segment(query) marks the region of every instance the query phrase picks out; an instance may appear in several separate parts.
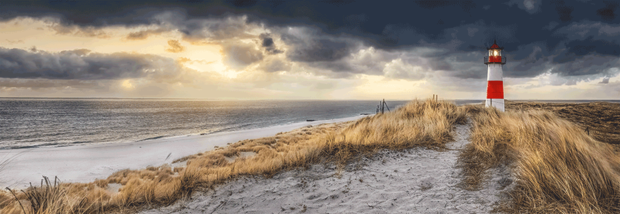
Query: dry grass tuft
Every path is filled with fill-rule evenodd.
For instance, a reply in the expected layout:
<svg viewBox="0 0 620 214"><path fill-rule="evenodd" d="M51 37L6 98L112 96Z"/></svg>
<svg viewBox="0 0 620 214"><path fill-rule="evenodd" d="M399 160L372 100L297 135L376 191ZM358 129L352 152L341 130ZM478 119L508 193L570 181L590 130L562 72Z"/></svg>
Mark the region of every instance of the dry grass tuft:
<svg viewBox="0 0 620 214"><path fill-rule="evenodd" d="M484 108L480 106L467 106L474 122L471 137L472 142L461 157L465 167L465 177L464 182L473 188L480 184L485 170L501 164L511 164L515 173L517 182L511 193L512 200L507 207L503 207L503 211L522 213L614 213L620 212L620 157L614 155L612 146L597 141L586 134L584 130L548 111L510 111L503 113L491 108Z"/></svg>
<svg viewBox="0 0 620 214"><path fill-rule="evenodd" d="M105 179L86 184L62 184L57 187L63 197L46 206L58 207L64 213L92 213L131 212L142 208L168 205L182 198L190 197L194 191L208 189L241 176L261 176L270 177L281 171L302 167L307 167L311 164L326 162L333 162L343 165L360 155L369 155L382 149L391 149L396 150L420 146L436 149L444 149L444 144L452 139L451 132L454 124L466 122L466 113L451 103L428 100L426 101L414 101L393 112L367 117L357 121L334 124L325 124L313 127L307 127L265 138L239 141L226 147L182 158L173 162L177 163L187 161L186 167L172 169L167 165L139 170L121 170ZM0 213L19 213L17 200L6 198L6 192L0 192ZM105 190L111 182L123 185L117 193ZM18 194L18 198L28 201L25 194ZM252 156L245 156L241 154L255 154Z"/></svg>
<svg viewBox="0 0 620 214"><path fill-rule="evenodd" d="M357 121L338 134L326 136L324 139L321 139L315 143L324 149L321 150L321 157L329 157L334 161L343 164L360 154L371 154L382 149L400 150L417 146L423 146L434 149L444 149L446 143L452 140L451 131L455 124L464 124L466 121L466 113L461 109L450 103L429 101L425 102L419 102L415 101L389 114L381 114L361 119Z"/></svg>

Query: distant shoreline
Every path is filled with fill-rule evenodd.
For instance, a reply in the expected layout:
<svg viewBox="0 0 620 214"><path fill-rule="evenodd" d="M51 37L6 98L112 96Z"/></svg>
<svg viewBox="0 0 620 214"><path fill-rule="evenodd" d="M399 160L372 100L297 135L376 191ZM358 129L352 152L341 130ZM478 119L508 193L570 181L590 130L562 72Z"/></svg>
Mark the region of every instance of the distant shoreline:
<svg viewBox="0 0 620 214"><path fill-rule="evenodd" d="M26 149L51 148L58 148L79 146L102 145L127 144L138 143L147 141L160 140L164 140L172 138L184 137L197 136L203 136L207 135L232 133L234 132L275 127L292 125L308 123L331 123L328 121L337 120L346 120L349 118L357 118L361 116L371 116L375 114L363 113L358 114L360 115L349 117L342 117L330 119L307 119L303 121L280 124L263 127L246 129L228 130L219 130L211 132L201 132L188 134L176 135L163 135L151 137L147 137L143 139L120 141L94 142L84 142L78 141L74 142L70 142L70 144L63 144L63 142L59 142L45 143L37 145L33 145L13 147L0 147L0 154L2 151Z"/></svg>

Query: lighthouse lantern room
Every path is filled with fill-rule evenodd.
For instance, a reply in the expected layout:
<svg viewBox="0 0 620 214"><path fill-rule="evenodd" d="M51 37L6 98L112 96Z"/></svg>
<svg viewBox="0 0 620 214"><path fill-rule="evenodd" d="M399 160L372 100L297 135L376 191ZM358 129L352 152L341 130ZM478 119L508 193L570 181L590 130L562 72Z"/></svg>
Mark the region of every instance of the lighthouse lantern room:
<svg viewBox="0 0 620 214"><path fill-rule="evenodd" d="M487 84L487 90L486 107L494 107L503 112L504 110L504 104L503 81L503 73L502 66L506 63L506 59L501 54L503 48L498 46L494 40L494 44L488 48L488 56L484 58L484 63L488 65Z"/></svg>

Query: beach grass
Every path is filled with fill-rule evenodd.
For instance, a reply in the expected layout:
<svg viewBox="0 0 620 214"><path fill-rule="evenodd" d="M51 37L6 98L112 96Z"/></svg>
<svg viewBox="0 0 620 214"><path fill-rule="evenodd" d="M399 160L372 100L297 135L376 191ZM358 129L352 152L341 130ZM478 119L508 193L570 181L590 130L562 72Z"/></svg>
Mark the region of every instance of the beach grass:
<svg viewBox="0 0 620 214"><path fill-rule="evenodd" d="M553 112L561 118L570 121L585 131L596 140L614 145L616 151L620 151L620 103L602 102L574 103L549 103L534 102L512 101L507 102L507 109L516 111L539 110L545 110Z"/></svg>
<svg viewBox="0 0 620 214"><path fill-rule="evenodd" d="M226 147L182 158L174 162L186 162L186 167L176 168L167 165L139 170L121 170L107 178L90 183L63 183L52 186L54 190L45 207L28 197L50 187L43 184L41 188L32 187L20 192L15 192L16 196L23 204L27 213L111 213L116 212L129 213L142 209L169 205L180 199L191 197L193 191L206 191L218 185L242 176L259 176L270 177L285 170L308 167L312 164L323 163L334 163L341 166L363 155L371 155L383 149L397 150L421 146L433 149L444 149L446 143L452 140L452 131L455 124L466 122L466 114L462 109L449 102L427 100L425 101L413 101L395 111L363 118L357 121L308 127L270 137L237 142ZM8 199L0 207L1 213L23 213L22 209L17 201ZM111 192L106 188L112 184L122 184L118 193ZM241 152L254 152L252 157L238 157ZM1 197L10 196L6 191Z"/></svg>
<svg viewBox="0 0 620 214"><path fill-rule="evenodd" d="M510 192L510 199L498 207L498 211L513 213L618 213L620 209L620 157L614 154L612 145L598 141L586 133L584 129L550 111L522 109L514 109L503 113L491 108L485 108L481 106L467 106L473 125L471 136L471 142L463 152L460 158L464 168L464 183L468 189L477 189L485 178L485 173L488 169L502 165L511 167L516 179L516 186Z"/></svg>

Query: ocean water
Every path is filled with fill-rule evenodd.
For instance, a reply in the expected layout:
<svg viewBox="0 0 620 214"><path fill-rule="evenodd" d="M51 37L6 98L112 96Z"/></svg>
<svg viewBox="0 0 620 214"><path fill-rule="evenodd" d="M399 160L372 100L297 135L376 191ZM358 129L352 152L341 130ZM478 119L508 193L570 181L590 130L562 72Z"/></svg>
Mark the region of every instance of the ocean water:
<svg viewBox="0 0 620 214"><path fill-rule="evenodd" d="M0 98L0 149L28 148L46 146L65 146L95 143L122 143L173 136L201 134L249 129L314 120L324 120L356 116L363 113L374 114L379 101L207 101L164 99L62 99ZM408 101L386 101L391 110Z"/></svg>
<svg viewBox="0 0 620 214"><path fill-rule="evenodd" d="M222 132L257 128L316 120L325 120L356 116L365 113L374 114L378 101L213 101L162 99L57 99L35 98L0 98L0 149L28 148L46 146L66 146L95 143L124 143L173 136ZM389 108L393 110L409 101L387 101ZM456 105L482 103L484 100L455 100ZM590 102L573 100L564 102Z"/></svg>

